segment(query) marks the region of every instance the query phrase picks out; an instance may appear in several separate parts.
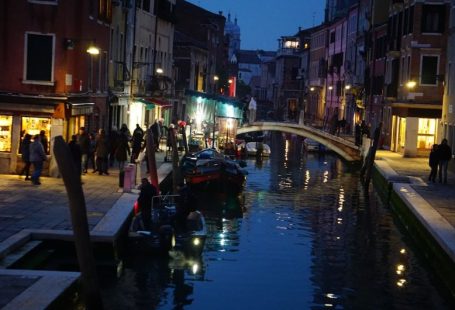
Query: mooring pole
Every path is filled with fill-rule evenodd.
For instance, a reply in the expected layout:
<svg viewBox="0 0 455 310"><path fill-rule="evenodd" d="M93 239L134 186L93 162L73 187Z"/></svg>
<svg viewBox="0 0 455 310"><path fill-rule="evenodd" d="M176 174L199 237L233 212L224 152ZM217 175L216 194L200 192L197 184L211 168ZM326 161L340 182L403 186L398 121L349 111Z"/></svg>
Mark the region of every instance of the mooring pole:
<svg viewBox="0 0 455 310"><path fill-rule="evenodd" d="M152 129L151 131L150 127L147 131L146 150L148 163L149 165L149 170L150 180L151 184L155 186L159 193L159 184L157 170L156 159L155 154L156 146L154 145Z"/></svg>
<svg viewBox="0 0 455 310"><path fill-rule="evenodd" d="M373 144L369 153L369 156L366 169L364 184L368 187L371 179L372 169L374 164L376 152L379 144L379 140L382 127L382 122L380 122L375 130Z"/></svg>
<svg viewBox="0 0 455 310"><path fill-rule="evenodd" d="M179 163L179 158L176 140L176 133L174 129L173 128L169 128L169 130L172 130L171 134L169 135L171 140L172 152L172 166L173 172L172 170L173 194L177 194L177 186L178 186L180 182Z"/></svg>
<svg viewBox="0 0 455 310"><path fill-rule="evenodd" d="M82 188L80 175L78 174L69 148L61 136L55 137L54 150L55 158L68 195L70 212L78 261L81 273L82 283L86 305L88 309L103 309L103 305L99 288L94 255L91 244L87 217L84 193Z"/></svg>

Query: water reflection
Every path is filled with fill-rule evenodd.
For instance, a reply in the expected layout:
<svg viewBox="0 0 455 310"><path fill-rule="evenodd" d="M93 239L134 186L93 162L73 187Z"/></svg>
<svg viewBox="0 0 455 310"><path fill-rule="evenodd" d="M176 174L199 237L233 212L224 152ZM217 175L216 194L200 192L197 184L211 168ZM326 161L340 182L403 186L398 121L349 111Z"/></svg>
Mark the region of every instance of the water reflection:
<svg viewBox="0 0 455 310"><path fill-rule="evenodd" d="M327 307L341 309L450 309L450 302L441 295L441 290L414 254L413 247L395 225L392 215L373 191L366 192L359 182L357 167L346 164L333 154L307 154L301 152L301 141L297 139L286 141L279 136L273 136L270 142L273 151L270 158L258 162L254 159L248 160L248 183L243 195L232 197L226 193L220 197L203 193L200 203L207 220L209 232L202 261L196 265L189 263L178 268L169 264L146 260L139 264L129 264L121 278L116 283L116 288L111 290L135 307L158 309L316 309ZM197 276L193 275L194 270L202 272Z"/></svg>

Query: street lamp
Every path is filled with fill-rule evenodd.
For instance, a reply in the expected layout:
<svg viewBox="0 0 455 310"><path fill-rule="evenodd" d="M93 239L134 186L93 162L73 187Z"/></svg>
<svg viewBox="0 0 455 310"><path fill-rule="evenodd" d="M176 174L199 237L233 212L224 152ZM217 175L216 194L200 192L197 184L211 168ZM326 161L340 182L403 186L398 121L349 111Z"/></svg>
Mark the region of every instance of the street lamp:
<svg viewBox="0 0 455 310"><path fill-rule="evenodd" d="M157 74L163 74L164 70L161 68L157 68L156 71Z"/></svg>
<svg viewBox="0 0 455 310"><path fill-rule="evenodd" d="M417 84L414 80L411 80L406 83L406 87L409 89L411 89L415 88Z"/></svg>
<svg viewBox="0 0 455 310"><path fill-rule="evenodd" d="M315 87L310 87L310 91L313 92L315 91Z"/></svg>
<svg viewBox="0 0 455 310"><path fill-rule="evenodd" d="M99 55L100 51L101 50L97 47L93 45L90 45L86 51L88 53L91 55Z"/></svg>

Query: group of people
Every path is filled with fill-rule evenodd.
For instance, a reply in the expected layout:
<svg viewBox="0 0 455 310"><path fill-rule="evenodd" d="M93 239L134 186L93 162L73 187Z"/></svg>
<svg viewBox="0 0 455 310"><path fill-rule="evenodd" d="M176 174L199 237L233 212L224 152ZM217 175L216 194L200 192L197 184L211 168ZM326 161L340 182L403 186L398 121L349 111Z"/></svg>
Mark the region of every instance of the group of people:
<svg viewBox="0 0 455 310"><path fill-rule="evenodd" d="M429 160L429 164L431 171L429 177L429 181L436 182L437 175L439 175L439 183L447 184L447 176L448 164L452 157L452 152L451 148L448 144L447 139L443 139L440 145L434 144L430 153Z"/></svg>
<svg viewBox="0 0 455 310"><path fill-rule="evenodd" d="M48 148L49 143L44 130L40 130L40 134L33 136L33 142L32 139L32 135L29 134L25 134L21 143L20 150L24 163L24 167L20 173L20 177L25 174L25 180L29 180L35 185L40 185L40 178L43 168L44 162L47 160ZM30 175L30 168L33 164L34 169L33 174Z"/></svg>

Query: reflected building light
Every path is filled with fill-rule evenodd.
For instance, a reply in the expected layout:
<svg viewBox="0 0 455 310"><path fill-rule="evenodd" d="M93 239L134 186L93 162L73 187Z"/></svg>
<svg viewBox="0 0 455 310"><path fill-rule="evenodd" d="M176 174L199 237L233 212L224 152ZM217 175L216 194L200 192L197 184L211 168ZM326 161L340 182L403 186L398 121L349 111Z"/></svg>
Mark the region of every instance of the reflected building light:
<svg viewBox="0 0 455 310"><path fill-rule="evenodd" d="M289 140L286 139L285 148L285 158L286 162L288 159L289 145L289 143L290 145Z"/></svg>
<svg viewBox="0 0 455 310"><path fill-rule="evenodd" d="M398 265L397 266L397 271L404 271L405 270L405 266L401 264L400 264Z"/></svg>
<svg viewBox="0 0 455 310"><path fill-rule="evenodd" d="M224 239L220 239L220 244L221 246L225 246L226 244L226 239L222 238Z"/></svg>
<svg viewBox="0 0 455 310"><path fill-rule="evenodd" d="M333 307L333 304L324 304L325 307Z"/></svg>
<svg viewBox="0 0 455 310"><path fill-rule="evenodd" d="M311 176L310 178L310 172L311 171L307 170L305 172L305 178L304 183L305 187L304 185L304 190L307 190L308 188L308 187L310 180Z"/></svg>
<svg viewBox="0 0 455 310"><path fill-rule="evenodd" d="M326 294L326 298L327 297L331 299L336 299L338 298L334 295L336 294L331 293L327 293L329 294Z"/></svg>
<svg viewBox="0 0 455 310"><path fill-rule="evenodd" d="M337 210L340 212L342 212L343 208L343 206L340 206Z"/></svg>
<svg viewBox="0 0 455 310"><path fill-rule="evenodd" d="M328 182L328 178L329 172L326 170L323 175L324 176L323 183L327 183Z"/></svg>
<svg viewBox="0 0 455 310"><path fill-rule="evenodd" d="M196 263L195 262L192 266L192 270L193 274L197 274L197 273L199 270L199 265Z"/></svg>
<svg viewBox="0 0 455 310"><path fill-rule="evenodd" d="M406 250L404 248L400 250L400 254L406 254Z"/></svg>
<svg viewBox="0 0 455 310"><path fill-rule="evenodd" d="M336 240L340 240L341 239L338 235L336 238Z"/></svg>
<svg viewBox="0 0 455 310"><path fill-rule="evenodd" d="M397 286L402 287L405 285L406 281L405 279L399 279L397 282Z"/></svg>

